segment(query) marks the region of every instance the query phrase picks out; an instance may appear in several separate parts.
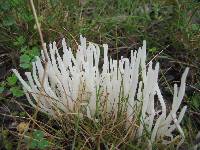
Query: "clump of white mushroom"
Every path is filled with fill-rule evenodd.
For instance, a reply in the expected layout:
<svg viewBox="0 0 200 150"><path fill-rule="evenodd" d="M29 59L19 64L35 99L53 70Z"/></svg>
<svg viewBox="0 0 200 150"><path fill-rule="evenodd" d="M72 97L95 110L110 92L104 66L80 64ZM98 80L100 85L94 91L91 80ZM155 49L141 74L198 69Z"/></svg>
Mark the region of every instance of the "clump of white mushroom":
<svg viewBox="0 0 200 150"><path fill-rule="evenodd" d="M86 44L86 38L80 37L81 44L78 47L75 57L71 49L71 48L66 45L65 39L62 40L63 54L61 58L55 42L49 45L49 50L48 61L46 64L46 70L42 62L44 59L44 55L42 50L42 58L36 57L36 61L32 65L32 72L26 72L28 83L22 79L17 70L13 70L13 71L22 84L28 100L31 105L43 112L55 117L62 113L74 113L78 112L86 116L91 119L95 119L95 114L99 112L106 112L105 115L111 113L116 116L119 111L126 114L127 118L127 125L131 125L132 120L138 113L141 121L137 133L140 137L144 131L144 127L151 135L150 143L162 139L163 144L168 144L178 137L172 133L176 128L180 135L181 143L184 139L184 133L180 125L180 123L186 111L186 106L183 107L178 114L177 114L185 92L185 87L186 77L189 69L187 67L182 76L179 89L175 83L174 88L174 93L172 106L170 111L167 115L166 105L158 85L159 62L156 64L154 70L151 62L146 65L146 42L144 41L142 46L136 52L131 51L131 55L130 59L122 57L120 60L115 60L111 58L108 58L108 45L104 44L103 46L104 52L104 61L102 66L99 66L100 56L100 49L98 45L93 43ZM160 106L155 106L155 101L159 101Z"/></svg>

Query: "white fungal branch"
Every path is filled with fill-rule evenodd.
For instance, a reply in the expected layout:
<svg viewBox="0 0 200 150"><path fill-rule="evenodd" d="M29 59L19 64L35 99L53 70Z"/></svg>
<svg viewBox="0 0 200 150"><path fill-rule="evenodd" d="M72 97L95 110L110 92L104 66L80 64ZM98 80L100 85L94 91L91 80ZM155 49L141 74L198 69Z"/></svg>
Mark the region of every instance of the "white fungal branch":
<svg viewBox="0 0 200 150"><path fill-rule="evenodd" d="M141 113L139 117L141 121L138 130L138 136L142 135L145 127L151 135L151 143L159 139L163 139L163 143L168 144L175 138L172 132L176 129L180 132L182 140L184 139L184 134L180 124L186 110L186 106L183 107L179 114L178 119L176 116L185 92L185 87L186 77L189 69L187 67L183 74L179 90L176 84L174 86L174 94L172 108L169 114L166 113L166 105L158 85L159 62L153 69L151 61L146 67L146 42L144 41L142 46L136 52L131 51L131 56L130 60L123 57L119 60L108 59L108 45L104 44L104 61L102 67L99 69L100 55L100 49L98 45L92 43L86 44L86 38L80 37L81 44L79 45L75 57L73 54L71 48L66 45L65 39L62 40L63 54L61 57L55 42L49 45L49 52L46 72L43 83L42 80L44 72L44 68L41 62L45 58L42 50L42 58L36 57L36 62L33 62L33 71L25 73L29 82L25 82L19 74L17 70L13 69L13 71L22 84L28 100L33 107L39 106L39 110L55 117L57 117L57 112L69 113L79 111L83 114L92 119L95 119L95 114L97 111L102 112L107 112L104 114L114 113L115 117L119 110L127 115L127 126L131 122L134 117ZM159 110L155 110L155 95L157 95L160 105ZM164 140L165 136L170 138L168 141ZM44 86L40 86L42 82ZM121 101L123 97L125 100Z"/></svg>

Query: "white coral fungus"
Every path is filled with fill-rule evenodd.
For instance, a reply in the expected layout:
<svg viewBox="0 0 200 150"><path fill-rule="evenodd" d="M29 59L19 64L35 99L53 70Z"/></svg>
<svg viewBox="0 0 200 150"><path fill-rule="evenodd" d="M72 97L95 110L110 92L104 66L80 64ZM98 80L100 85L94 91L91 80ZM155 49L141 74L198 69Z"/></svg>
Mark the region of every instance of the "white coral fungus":
<svg viewBox="0 0 200 150"><path fill-rule="evenodd" d="M107 112L104 114L114 114L116 117L119 112L127 114L127 124L130 125L133 118L139 114L140 123L137 134L140 136L144 133L144 127L151 135L151 142L163 139L162 140L164 144L168 144L177 139L172 132L176 129L179 131L181 140L182 142L185 136L181 127L180 128L180 123L186 111L186 106L183 107L178 116L177 112L179 108L185 92L185 87L186 77L189 69L187 67L181 78L180 88L179 89L175 83L174 88L174 93L172 106L170 111L167 115L167 110L166 105L158 85L158 81L159 63L156 64L154 70L151 62L146 66L146 42L144 41L142 46L136 52L131 51L130 59L122 57L120 60L115 60L111 58L108 58L108 45L104 44L103 46L104 52L104 58L102 68L100 65L100 49L98 45L93 43L86 44L86 38L80 37L81 44L78 47L75 57L71 49L71 48L66 45L65 39L62 40L63 51L62 58L60 54L55 42L49 45L49 56L46 69L45 71L42 62L44 59L44 55L42 50L42 58L36 57L36 61L32 63L33 68L32 72L26 72L28 83L22 79L17 70L12 70L19 79L22 84L28 100L31 105L39 110L55 117L61 113L74 113L78 111L89 118L94 119L97 112ZM155 106L155 100L157 103Z"/></svg>

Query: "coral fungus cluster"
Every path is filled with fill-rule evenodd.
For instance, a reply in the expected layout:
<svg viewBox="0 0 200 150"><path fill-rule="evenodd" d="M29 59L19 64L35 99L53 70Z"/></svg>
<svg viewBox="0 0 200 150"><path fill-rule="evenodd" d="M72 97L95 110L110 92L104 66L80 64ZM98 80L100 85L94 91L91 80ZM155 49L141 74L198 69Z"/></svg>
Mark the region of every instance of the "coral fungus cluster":
<svg viewBox="0 0 200 150"><path fill-rule="evenodd" d="M146 63L146 41L143 42L143 46L138 49L138 51L131 51L131 55L130 58L122 58L118 61L108 57L108 45L104 44L103 46L104 52L104 61L102 66L99 65L101 52L100 47L96 44L92 43L86 44L86 38L81 36L80 39L81 43L74 55L70 47L67 46L64 38L62 42L63 49L62 56L55 43L49 45L48 61L45 69L42 63L44 59L43 50L41 58L37 57L35 62L32 65L32 72L26 72L25 74L29 82L25 82L16 70L13 70L16 75L22 84L28 100L32 106L54 117L58 117L58 114L78 112L91 119L95 119L96 114L99 112L106 112L105 115L113 114L115 117L120 112L126 114L127 125L131 125L131 122L134 117L139 115L140 124L137 130L137 135L140 136L144 133L144 127L151 134L150 141L162 140L163 144L168 144L176 138L173 132L176 128L179 131L180 143L184 140L184 134L180 125L180 123L186 111L186 105L177 114L185 92L185 85L188 67L182 75L180 87L175 84L174 89L173 104L172 102L171 110L167 113L166 103L163 98L158 83L159 63L156 64L154 69L152 66L152 62Z"/></svg>

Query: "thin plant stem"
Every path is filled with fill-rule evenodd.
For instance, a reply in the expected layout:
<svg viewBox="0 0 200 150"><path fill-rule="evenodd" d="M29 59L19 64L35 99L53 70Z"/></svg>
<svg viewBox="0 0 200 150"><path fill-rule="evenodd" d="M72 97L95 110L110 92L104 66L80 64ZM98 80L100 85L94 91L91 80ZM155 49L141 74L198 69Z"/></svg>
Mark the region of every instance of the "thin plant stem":
<svg viewBox="0 0 200 150"><path fill-rule="evenodd" d="M35 7L33 1L34 0L30 0L30 2L32 9L33 13L36 23L36 24L40 38L41 43L44 53L45 61L48 62L48 58L47 55L48 57L46 46L45 48L44 41L41 29L38 19Z"/></svg>
<svg viewBox="0 0 200 150"><path fill-rule="evenodd" d="M41 90L39 96L37 100L37 106L35 113L33 114L33 118L36 118L37 114L39 110L39 106L38 105L39 105L38 101L39 101L41 97L43 92L45 92L44 89L44 82L46 74L47 68L48 59L48 55L46 47L44 43L43 35L42 34L40 25L38 19L35 7L33 1L34 0L30 0L30 2L32 9L33 13L36 23L40 38L41 43L43 50L45 59L44 66L44 72L42 78L41 86Z"/></svg>

